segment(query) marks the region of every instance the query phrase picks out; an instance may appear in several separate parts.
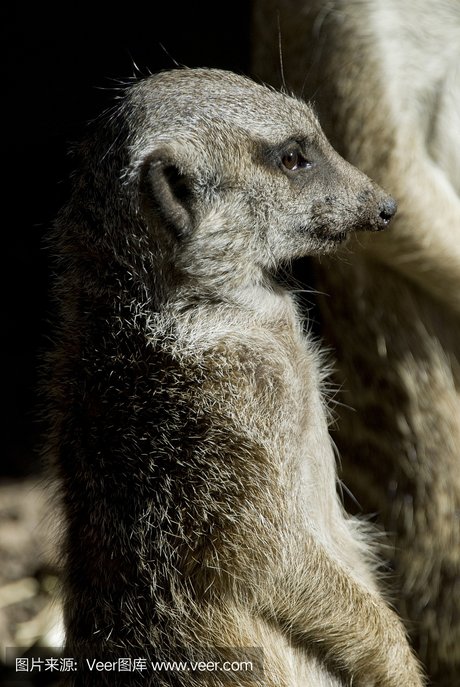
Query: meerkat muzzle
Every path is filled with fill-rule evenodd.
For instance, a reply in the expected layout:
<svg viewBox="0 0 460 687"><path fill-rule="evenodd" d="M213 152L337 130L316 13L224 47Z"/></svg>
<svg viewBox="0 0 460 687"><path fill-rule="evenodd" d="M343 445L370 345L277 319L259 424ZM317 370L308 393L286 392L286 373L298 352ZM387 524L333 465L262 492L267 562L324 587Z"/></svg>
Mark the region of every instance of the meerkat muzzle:
<svg viewBox="0 0 460 687"><path fill-rule="evenodd" d="M395 214L397 210L397 204L395 200L389 195L380 205L379 210L380 210L377 221L375 225L375 230L379 231L384 229L388 226Z"/></svg>

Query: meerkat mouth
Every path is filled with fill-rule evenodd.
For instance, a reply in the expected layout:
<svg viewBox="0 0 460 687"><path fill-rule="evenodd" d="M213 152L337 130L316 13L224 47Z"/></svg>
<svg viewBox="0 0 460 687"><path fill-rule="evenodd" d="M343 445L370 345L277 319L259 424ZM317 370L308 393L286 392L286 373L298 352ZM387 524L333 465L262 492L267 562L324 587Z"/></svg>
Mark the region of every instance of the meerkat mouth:
<svg viewBox="0 0 460 687"><path fill-rule="evenodd" d="M337 231L332 228L330 224L325 223L315 226L305 226L301 228L305 233L310 234L310 238L314 240L318 245L323 244L324 247L344 243L349 237L350 232L347 230L341 231Z"/></svg>
<svg viewBox="0 0 460 687"><path fill-rule="evenodd" d="M335 232L331 232L323 229L323 230L312 231L312 238L319 242L323 242L325 244L335 244L333 245L344 243L349 237L349 231Z"/></svg>
<svg viewBox="0 0 460 687"><path fill-rule="evenodd" d="M346 241L349 237L349 233L345 231L343 232L336 233L326 237L326 240L331 241L334 243L342 243Z"/></svg>

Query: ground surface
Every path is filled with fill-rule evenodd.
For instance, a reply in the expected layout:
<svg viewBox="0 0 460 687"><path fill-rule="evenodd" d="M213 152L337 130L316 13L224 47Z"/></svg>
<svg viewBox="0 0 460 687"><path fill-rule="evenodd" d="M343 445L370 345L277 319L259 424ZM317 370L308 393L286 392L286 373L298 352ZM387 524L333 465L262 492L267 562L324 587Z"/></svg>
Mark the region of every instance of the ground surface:
<svg viewBox="0 0 460 687"><path fill-rule="evenodd" d="M44 664L31 671L18 673L5 668L6 656L16 667L15 656L29 657L45 655L49 649L59 646L62 642L61 614L58 594L57 533L55 526L57 515L48 491L40 478L29 477L21 479L2 479L0 488L0 685L49 685L53 683L53 671L44 671Z"/></svg>

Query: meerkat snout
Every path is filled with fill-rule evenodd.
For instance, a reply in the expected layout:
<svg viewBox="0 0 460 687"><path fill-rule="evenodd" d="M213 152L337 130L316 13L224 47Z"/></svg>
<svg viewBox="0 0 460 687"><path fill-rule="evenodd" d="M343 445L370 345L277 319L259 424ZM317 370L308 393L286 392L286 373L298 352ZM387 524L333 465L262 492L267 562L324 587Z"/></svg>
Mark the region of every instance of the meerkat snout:
<svg viewBox="0 0 460 687"><path fill-rule="evenodd" d="M397 204L395 200L376 184L363 175L358 171L359 176L358 179L361 186L364 178L365 187L357 193L356 200L356 214L354 219L355 223L351 228L357 231L364 231L377 232L385 230L389 225L397 210ZM357 170L353 169L352 173L355 177Z"/></svg>
<svg viewBox="0 0 460 687"><path fill-rule="evenodd" d="M369 217L364 219L362 226L358 227L358 230L377 232L385 230L389 225L397 210L397 203L392 197L379 190L377 198L373 193L370 204Z"/></svg>
<svg viewBox="0 0 460 687"><path fill-rule="evenodd" d="M362 172L342 158L332 147L318 125L315 138L311 134L307 142L286 145L282 150L280 167L289 181L297 207L293 215L298 231L294 227L292 246L295 250L319 254L329 252L348 239L351 234L358 231L380 231L386 228L396 211L396 202L382 189ZM309 126L314 129L315 124L310 111Z"/></svg>
<svg viewBox="0 0 460 687"><path fill-rule="evenodd" d="M380 207L380 211L376 225L376 229L379 231L387 227L390 222L394 216L397 210L397 203L390 195L381 202Z"/></svg>

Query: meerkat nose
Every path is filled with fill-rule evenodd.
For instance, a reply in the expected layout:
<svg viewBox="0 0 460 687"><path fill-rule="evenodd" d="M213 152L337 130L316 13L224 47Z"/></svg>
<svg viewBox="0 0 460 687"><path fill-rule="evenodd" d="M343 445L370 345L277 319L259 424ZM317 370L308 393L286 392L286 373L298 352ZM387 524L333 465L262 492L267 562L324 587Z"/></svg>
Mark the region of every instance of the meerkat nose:
<svg viewBox="0 0 460 687"><path fill-rule="evenodd" d="M397 209L397 204L395 200L391 197L387 196L380 204L378 209L379 213L376 225L376 229L380 230L384 229L389 223L395 214Z"/></svg>

